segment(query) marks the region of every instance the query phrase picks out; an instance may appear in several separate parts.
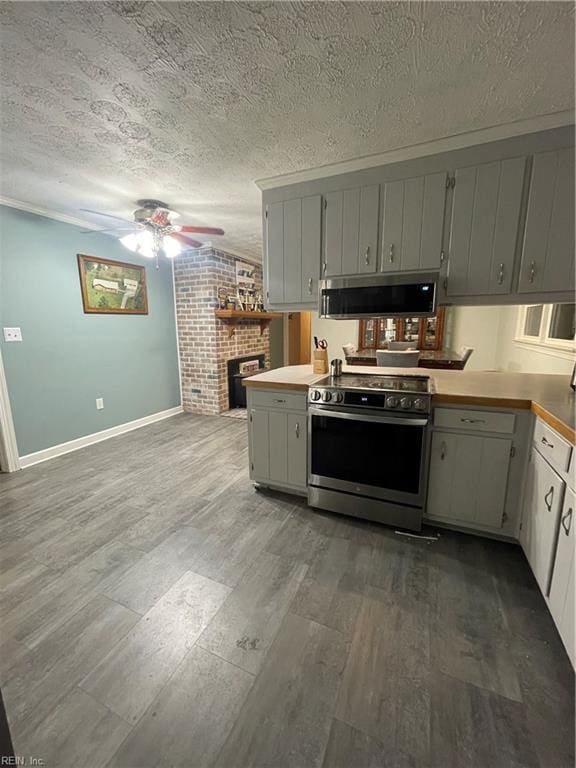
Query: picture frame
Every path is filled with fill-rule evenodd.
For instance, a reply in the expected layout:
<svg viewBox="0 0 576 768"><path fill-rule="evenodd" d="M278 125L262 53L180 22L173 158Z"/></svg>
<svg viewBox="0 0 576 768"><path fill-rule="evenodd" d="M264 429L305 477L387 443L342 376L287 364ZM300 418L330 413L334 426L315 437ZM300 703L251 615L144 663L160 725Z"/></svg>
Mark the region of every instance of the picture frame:
<svg viewBox="0 0 576 768"><path fill-rule="evenodd" d="M144 266L82 254L77 254L78 265L84 313L89 314L103 314L142 315L148 314L148 303L146 277L146 270Z"/></svg>

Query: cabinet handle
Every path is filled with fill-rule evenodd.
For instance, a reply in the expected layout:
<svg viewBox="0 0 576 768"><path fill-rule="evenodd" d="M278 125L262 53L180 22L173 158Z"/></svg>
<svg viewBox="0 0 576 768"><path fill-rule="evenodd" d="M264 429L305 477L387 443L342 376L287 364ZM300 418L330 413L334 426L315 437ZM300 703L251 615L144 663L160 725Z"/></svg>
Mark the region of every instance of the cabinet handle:
<svg viewBox="0 0 576 768"><path fill-rule="evenodd" d="M533 284L535 276L536 270L536 265L534 261L532 261L530 265L529 282Z"/></svg>
<svg viewBox="0 0 576 768"><path fill-rule="evenodd" d="M394 245L395 244L391 243L389 249L389 259L390 263L393 263L394 261Z"/></svg>
<svg viewBox="0 0 576 768"><path fill-rule="evenodd" d="M274 402L279 403L284 403L287 401L284 399L274 399Z"/></svg>
<svg viewBox="0 0 576 768"><path fill-rule="evenodd" d="M328 262L324 261L322 266L322 270L324 274L326 273L327 269L327 263Z"/></svg>
<svg viewBox="0 0 576 768"><path fill-rule="evenodd" d="M300 433L300 423L298 422L296 422L295 427L295 435L297 439L299 439Z"/></svg>
<svg viewBox="0 0 576 768"><path fill-rule="evenodd" d="M549 512L550 511L551 511L554 495L554 486L551 486L549 490L545 495L544 497L544 501ZM548 500L549 495L550 496L550 500L548 502Z"/></svg>
<svg viewBox="0 0 576 768"><path fill-rule="evenodd" d="M485 423L487 422L483 419L462 418L459 420L463 423L477 424L478 423Z"/></svg>
<svg viewBox="0 0 576 768"><path fill-rule="evenodd" d="M544 435L541 439L541 443L548 447L552 449L554 448L554 444L553 444L549 441L547 439Z"/></svg>
<svg viewBox="0 0 576 768"><path fill-rule="evenodd" d="M368 245L367 247L364 254L365 264L368 265L370 260L370 248Z"/></svg>
<svg viewBox="0 0 576 768"><path fill-rule="evenodd" d="M441 444L441 448L440 455L441 460L444 461L445 458L447 453L447 446L444 440Z"/></svg>
<svg viewBox="0 0 576 768"><path fill-rule="evenodd" d="M500 263L499 266L498 280L498 284L502 284L503 283L504 275L504 263Z"/></svg>
<svg viewBox="0 0 576 768"><path fill-rule="evenodd" d="M308 280L308 293L310 294L312 293L313 279L311 276Z"/></svg>
<svg viewBox="0 0 576 768"><path fill-rule="evenodd" d="M570 530L571 526L571 522L573 509L569 508L568 512L561 519L562 526L564 530L566 535L569 535ZM568 524L566 526L566 520L568 520Z"/></svg>

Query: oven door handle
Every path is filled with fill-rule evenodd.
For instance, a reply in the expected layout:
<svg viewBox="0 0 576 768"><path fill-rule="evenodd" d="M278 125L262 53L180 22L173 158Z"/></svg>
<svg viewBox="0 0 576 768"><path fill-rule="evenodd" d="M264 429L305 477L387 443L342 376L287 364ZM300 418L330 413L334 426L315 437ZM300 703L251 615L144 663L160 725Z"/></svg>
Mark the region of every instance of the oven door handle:
<svg viewBox="0 0 576 768"><path fill-rule="evenodd" d="M407 416L397 417L392 417L342 412L330 411L326 409L318 408L312 406L308 408L310 414L331 418L387 424L394 424L404 426L409 426L424 427L428 425L428 418L412 418Z"/></svg>

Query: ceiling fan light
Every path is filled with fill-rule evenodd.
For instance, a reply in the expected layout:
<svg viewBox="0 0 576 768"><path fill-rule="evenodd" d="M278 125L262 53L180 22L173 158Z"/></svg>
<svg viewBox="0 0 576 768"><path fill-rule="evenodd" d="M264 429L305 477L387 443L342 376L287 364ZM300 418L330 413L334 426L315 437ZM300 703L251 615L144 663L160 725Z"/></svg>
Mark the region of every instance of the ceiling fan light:
<svg viewBox="0 0 576 768"><path fill-rule="evenodd" d="M119 239L123 246L132 251L137 252L138 248L138 237L137 233L131 233L124 236Z"/></svg>
<svg viewBox="0 0 576 768"><path fill-rule="evenodd" d="M163 245L162 245L165 256L169 258L173 258L177 256L181 253L181 248L180 244L177 240L170 236L165 236L163 239Z"/></svg>

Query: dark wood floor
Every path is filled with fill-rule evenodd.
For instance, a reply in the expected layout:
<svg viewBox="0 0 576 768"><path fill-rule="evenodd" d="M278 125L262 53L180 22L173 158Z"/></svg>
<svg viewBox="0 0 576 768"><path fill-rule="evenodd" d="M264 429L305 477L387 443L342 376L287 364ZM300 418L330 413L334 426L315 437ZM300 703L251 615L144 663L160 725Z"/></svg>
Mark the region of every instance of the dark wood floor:
<svg viewBox="0 0 576 768"><path fill-rule="evenodd" d="M521 551L513 546L444 531L434 543L400 537L389 529L310 511L301 499L254 491L247 476L246 423L235 419L182 415L9 476L0 476L2 607L0 678L16 753L44 760L45 766L145 766L309 768L380 768L384 766L568 768L574 764L574 686L572 670Z"/></svg>

